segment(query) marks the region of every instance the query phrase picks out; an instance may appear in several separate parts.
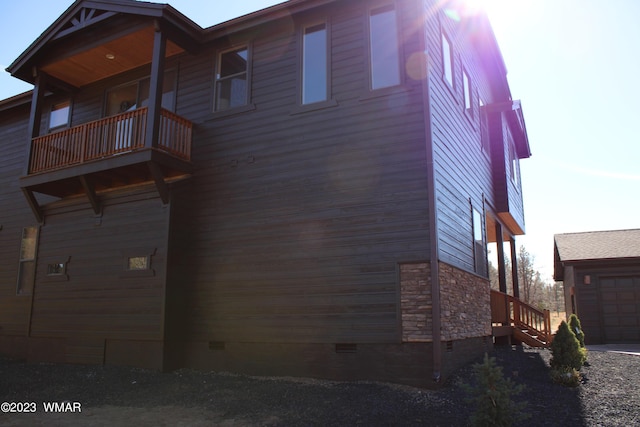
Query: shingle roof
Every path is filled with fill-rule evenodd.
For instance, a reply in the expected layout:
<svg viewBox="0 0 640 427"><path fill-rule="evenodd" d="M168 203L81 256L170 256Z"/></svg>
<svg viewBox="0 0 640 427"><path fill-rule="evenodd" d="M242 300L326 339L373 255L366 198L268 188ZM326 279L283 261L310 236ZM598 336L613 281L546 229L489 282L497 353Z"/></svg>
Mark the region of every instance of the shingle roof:
<svg viewBox="0 0 640 427"><path fill-rule="evenodd" d="M590 232L560 234L556 234L554 238L559 257L561 262L571 261L605 259L628 258L640 257L640 229L630 229L628 230L598 231Z"/></svg>

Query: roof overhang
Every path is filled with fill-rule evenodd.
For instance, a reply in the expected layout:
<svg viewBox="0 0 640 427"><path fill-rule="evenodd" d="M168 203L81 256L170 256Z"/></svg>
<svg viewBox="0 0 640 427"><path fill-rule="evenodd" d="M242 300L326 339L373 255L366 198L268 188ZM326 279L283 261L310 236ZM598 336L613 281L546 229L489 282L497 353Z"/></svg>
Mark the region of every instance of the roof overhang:
<svg viewBox="0 0 640 427"><path fill-rule="evenodd" d="M155 4L130 0L78 0L71 6L6 69L11 75L34 85L38 71L43 71L62 84L78 88L113 75L151 63L154 31L163 31L167 36L166 56L172 56L185 51L196 51L201 44L202 28L167 4Z"/></svg>

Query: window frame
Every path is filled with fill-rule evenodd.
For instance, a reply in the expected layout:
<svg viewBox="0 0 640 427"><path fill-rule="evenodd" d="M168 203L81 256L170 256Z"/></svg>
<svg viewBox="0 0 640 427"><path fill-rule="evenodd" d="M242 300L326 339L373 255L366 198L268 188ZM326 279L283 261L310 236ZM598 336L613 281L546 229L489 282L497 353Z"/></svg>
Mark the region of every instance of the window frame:
<svg viewBox="0 0 640 427"><path fill-rule="evenodd" d="M330 31L328 20L324 19L311 22L302 26L300 32L300 82L299 105L304 106L319 104L331 100L331 54ZM325 79L324 86L324 99L316 100L305 101L305 95L308 81L306 72L307 68L307 34L313 34L307 30L323 26L324 36L324 60L325 70L324 75ZM312 57L315 52L311 53Z"/></svg>
<svg viewBox="0 0 640 427"><path fill-rule="evenodd" d="M71 99L66 99L66 100L52 104L49 112L48 129L50 133L53 130L57 130L69 127L71 120L71 112L72 104ZM52 125L52 120L54 116L54 111L61 110L55 108L62 105L65 105L67 110L65 123L60 122L59 124Z"/></svg>
<svg viewBox="0 0 640 427"><path fill-rule="evenodd" d="M474 267L474 272L479 275L485 277L489 275L487 254L486 231L486 219L483 206L479 209L471 202L471 210L472 236Z"/></svg>
<svg viewBox="0 0 640 427"><path fill-rule="evenodd" d="M251 90L252 68L252 47L250 43L238 44L221 49L216 52L216 58L214 67L213 96L213 101L212 112L218 114L224 114L230 112L236 112L254 108L251 103ZM219 82L231 79L241 75L245 75L245 96L244 103L240 105L223 108L219 108L219 96L222 92L219 88ZM222 58L224 54L246 50L246 69L240 73L235 73L224 77L220 77L222 64Z"/></svg>
<svg viewBox="0 0 640 427"><path fill-rule="evenodd" d="M122 259L122 269L119 277L124 278L128 278L151 277L155 276L155 271L153 263L153 258L157 252L157 248L132 248L132 249L121 251ZM146 258L144 269L135 269L130 268L130 263L132 258Z"/></svg>
<svg viewBox="0 0 640 427"><path fill-rule="evenodd" d="M441 57L443 69L442 72L442 77L443 79L451 90L455 91L455 63L454 58L453 45L450 38L443 29L441 32ZM448 51L448 58L445 57L445 43Z"/></svg>
<svg viewBox="0 0 640 427"><path fill-rule="evenodd" d="M39 226L22 227L22 232L20 242L19 261L16 284L16 295L19 296L32 295L36 277L39 240L40 230ZM33 245L33 253L31 257L23 257L23 252L25 241L25 232L28 230L33 230L35 234ZM26 283L26 287L22 277L25 277L25 273L24 267L29 262L30 271L27 277L30 281L30 283Z"/></svg>
<svg viewBox="0 0 640 427"><path fill-rule="evenodd" d="M468 117L472 119L474 115L473 102L473 93L472 88L471 77L467 71L463 66L462 71L463 97L463 108L465 113Z"/></svg>
<svg viewBox="0 0 640 427"><path fill-rule="evenodd" d="M401 63L403 56L402 46L401 27L399 23L399 12L396 2L379 2L375 3L368 8L366 18L367 18L368 64L368 89L372 92L388 90L400 86L404 85L404 75ZM395 61L383 61L378 63L385 64L383 63L395 63L395 70L392 72L397 73L397 79L395 83L389 84L384 83L380 86L375 85L374 71L379 69L373 66L377 63L374 58L374 27L372 24L372 17L378 14L386 12L373 13L382 9L390 9L393 11L395 27L395 42L396 46L395 53ZM385 67L383 72L388 73L390 69Z"/></svg>

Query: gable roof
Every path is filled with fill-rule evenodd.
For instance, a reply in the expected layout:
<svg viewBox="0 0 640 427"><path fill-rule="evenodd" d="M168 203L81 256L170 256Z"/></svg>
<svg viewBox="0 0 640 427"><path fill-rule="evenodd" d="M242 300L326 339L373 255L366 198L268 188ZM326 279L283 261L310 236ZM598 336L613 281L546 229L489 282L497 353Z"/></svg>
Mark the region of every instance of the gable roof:
<svg viewBox="0 0 640 427"><path fill-rule="evenodd" d="M150 21L155 20L173 35L172 39L185 50L201 41L202 28L168 4L160 4L130 0L77 0L36 39L6 70L14 76L29 83L34 83L32 66L40 61L40 57L46 57L53 45L77 32L89 30L93 25L102 23L115 16L127 16L131 18L144 18ZM87 34L85 37L87 46L101 42L96 36Z"/></svg>
<svg viewBox="0 0 640 427"><path fill-rule="evenodd" d="M608 259L633 258L640 258L640 229L630 229L628 230L600 231L576 233L558 234L554 236L555 243L560 262Z"/></svg>

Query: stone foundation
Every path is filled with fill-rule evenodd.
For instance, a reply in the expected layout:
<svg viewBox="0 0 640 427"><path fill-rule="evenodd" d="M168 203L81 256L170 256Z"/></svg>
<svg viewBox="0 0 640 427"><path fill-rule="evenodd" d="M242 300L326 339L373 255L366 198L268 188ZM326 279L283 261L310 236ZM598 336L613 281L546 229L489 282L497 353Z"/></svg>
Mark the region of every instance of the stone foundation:
<svg viewBox="0 0 640 427"><path fill-rule="evenodd" d="M476 275L456 268L444 263L439 263L440 294L441 308L441 341L465 340L469 338L491 336L490 284L488 280ZM431 271L429 262L400 264L400 277L402 338L402 342L432 342L432 322Z"/></svg>

